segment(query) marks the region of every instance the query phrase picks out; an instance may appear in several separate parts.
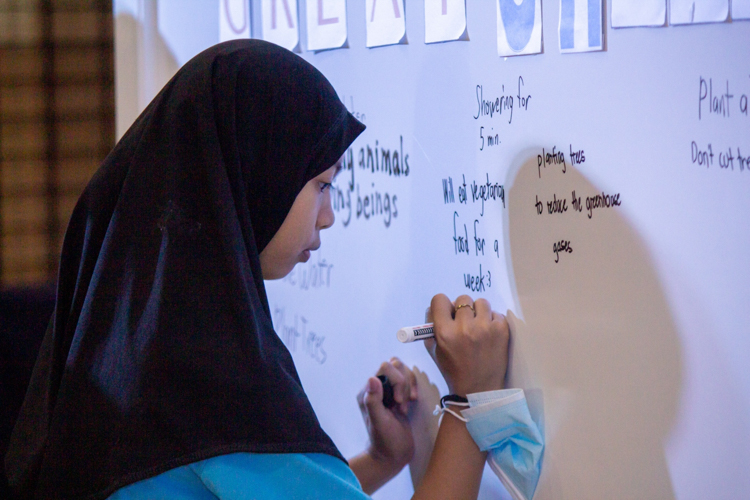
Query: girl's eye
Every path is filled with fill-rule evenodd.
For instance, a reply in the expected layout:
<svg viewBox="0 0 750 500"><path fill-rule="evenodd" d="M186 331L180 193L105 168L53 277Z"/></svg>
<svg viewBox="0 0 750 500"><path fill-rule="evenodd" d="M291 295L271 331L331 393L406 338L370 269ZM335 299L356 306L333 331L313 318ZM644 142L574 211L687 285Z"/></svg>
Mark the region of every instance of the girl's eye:
<svg viewBox="0 0 750 500"><path fill-rule="evenodd" d="M323 192L327 189L331 187L332 183L326 182L320 182L320 191Z"/></svg>

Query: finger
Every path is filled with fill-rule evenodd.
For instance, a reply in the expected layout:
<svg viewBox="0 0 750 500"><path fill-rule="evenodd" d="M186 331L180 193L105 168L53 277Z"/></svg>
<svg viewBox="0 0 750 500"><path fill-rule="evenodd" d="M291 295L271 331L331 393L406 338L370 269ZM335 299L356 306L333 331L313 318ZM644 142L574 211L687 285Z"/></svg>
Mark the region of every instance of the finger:
<svg viewBox="0 0 750 500"><path fill-rule="evenodd" d="M522 319L518 318L514 313L514 312L508 309L505 314L505 318L509 326L509 329L516 331L523 328L525 324Z"/></svg>
<svg viewBox="0 0 750 500"><path fill-rule="evenodd" d="M442 294L437 294L431 299L430 314L432 317L433 321L436 321L452 319L453 305L446 295Z"/></svg>
<svg viewBox="0 0 750 500"><path fill-rule="evenodd" d="M495 311L491 311L493 321L498 320L496 321L505 322L507 325L507 320L506 316L501 313L499 313Z"/></svg>
<svg viewBox="0 0 750 500"><path fill-rule="evenodd" d="M434 323L435 331L435 338L439 340L440 338L451 323L453 319L453 303L443 294L438 294L433 297L431 302L430 311Z"/></svg>
<svg viewBox="0 0 750 500"><path fill-rule="evenodd" d="M490 323L493 319L493 312L491 309L490 303L484 298L479 298L474 303L474 307L475 317L479 319L485 320Z"/></svg>
<svg viewBox="0 0 750 500"><path fill-rule="evenodd" d="M390 362L405 378L407 383L410 383L410 377L411 369L407 366L397 357L392 357Z"/></svg>
<svg viewBox="0 0 750 500"><path fill-rule="evenodd" d="M392 362L386 362L381 365L381 368L378 372L379 375L385 375L393 387L394 391L394 399L397 404L404 403L407 399L408 393L405 394L405 387L407 383L406 377ZM403 365L399 360L398 365Z"/></svg>
<svg viewBox="0 0 750 500"><path fill-rule="evenodd" d="M409 372L410 378L410 385L411 389L410 394L410 400L418 400L418 382L417 377L418 369L415 365Z"/></svg>
<svg viewBox="0 0 750 500"><path fill-rule="evenodd" d="M370 377L366 382L364 387L357 395L357 401L361 412L366 422L369 418L369 413L367 405L364 403L368 394L373 394L373 397L377 397L378 393L382 403L382 397L383 389L379 380L374 377Z"/></svg>
<svg viewBox="0 0 750 500"><path fill-rule="evenodd" d="M383 404L383 390L382 385L378 379L374 377L368 378L367 390L364 395L363 401L365 409L370 421L371 425L376 428L379 427L390 412Z"/></svg>
<svg viewBox="0 0 750 500"><path fill-rule="evenodd" d="M503 338L503 341L507 343L510 337L510 331L509 324L505 316L492 310L492 322L496 327L498 331Z"/></svg>
<svg viewBox="0 0 750 500"><path fill-rule="evenodd" d="M362 405L366 407L370 407L366 403L368 397L376 397L382 406L383 386L379 379L375 377L370 377L367 381L365 388L361 393L362 397Z"/></svg>
<svg viewBox="0 0 750 500"><path fill-rule="evenodd" d="M408 413L407 403L411 398L411 380L410 371L399 359L394 357L391 361L392 366L397 369L403 378L403 383L394 386L394 393L398 394L398 398L394 397L399 405L399 409L405 414Z"/></svg>
<svg viewBox="0 0 750 500"><path fill-rule="evenodd" d="M436 354L435 352L437 344L435 338L428 338L423 341L425 342L424 343L425 347L432 359L436 362L435 356Z"/></svg>
<svg viewBox="0 0 750 500"><path fill-rule="evenodd" d="M474 301L470 296L466 295L462 295L457 298L455 302L454 315L457 321L465 322L465 321L474 317L475 316L474 307Z"/></svg>
<svg viewBox="0 0 750 500"><path fill-rule="evenodd" d="M404 379L404 383L397 389L402 390L404 397L404 401L408 401L411 397L411 390L414 384L413 383L414 377L410 370L399 358L395 357L390 360L390 361L393 366L400 372Z"/></svg>
<svg viewBox="0 0 750 500"><path fill-rule="evenodd" d="M369 383L366 383L365 388L362 389L357 395L356 399L360 409L362 412L364 409L364 397L367 390L368 384Z"/></svg>
<svg viewBox="0 0 750 500"><path fill-rule="evenodd" d="M403 385L405 382L405 376L393 363L389 362L384 362L381 366L376 375L385 375L394 388L398 385Z"/></svg>
<svg viewBox="0 0 750 500"><path fill-rule="evenodd" d="M391 364L401 373L404 378L404 384L395 387L396 391L401 393L403 397L403 401L401 403L401 409L403 413L408 413L409 408L408 408L407 403L417 399L417 385L415 376L411 369L398 359L395 357L391 359Z"/></svg>

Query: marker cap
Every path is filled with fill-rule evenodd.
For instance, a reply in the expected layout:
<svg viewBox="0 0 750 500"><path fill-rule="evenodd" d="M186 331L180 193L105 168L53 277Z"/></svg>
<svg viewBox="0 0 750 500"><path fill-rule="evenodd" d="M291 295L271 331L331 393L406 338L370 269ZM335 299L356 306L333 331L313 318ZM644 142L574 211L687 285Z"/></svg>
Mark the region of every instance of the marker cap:
<svg viewBox="0 0 750 500"><path fill-rule="evenodd" d="M406 327L408 328L403 328L399 329L397 333L397 337L400 342L405 343L412 342L414 339L413 335L409 335L414 331L410 332L411 328Z"/></svg>
<svg viewBox="0 0 750 500"><path fill-rule="evenodd" d="M409 343L418 340L434 337L434 328L432 323L428 324L402 328L397 331L397 339L403 343Z"/></svg>

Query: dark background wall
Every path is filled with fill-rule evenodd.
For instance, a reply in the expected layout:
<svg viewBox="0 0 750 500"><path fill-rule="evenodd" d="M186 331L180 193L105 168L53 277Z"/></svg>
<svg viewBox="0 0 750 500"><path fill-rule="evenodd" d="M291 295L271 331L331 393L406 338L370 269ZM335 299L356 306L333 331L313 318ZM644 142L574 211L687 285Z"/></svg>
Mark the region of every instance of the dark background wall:
<svg viewBox="0 0 750 500"><path fill-rule="evenodd" d="M36 285L54 279L64 230L73 207L87 181L114 144L113 49L112 2L98 0L0 0L0 286Z"/></svg>
<svg viewBox="0 0 750 500"><path fill-rule="evenodd" d="M76 201L88 180L114 144L114 86L112 2L104 0L0 0L0 456L3 461L11 431L23 399L39 346L54 306L54 287L61 245L67 223ZM0 478L0 498L10 497L3 468Z"/></svg>

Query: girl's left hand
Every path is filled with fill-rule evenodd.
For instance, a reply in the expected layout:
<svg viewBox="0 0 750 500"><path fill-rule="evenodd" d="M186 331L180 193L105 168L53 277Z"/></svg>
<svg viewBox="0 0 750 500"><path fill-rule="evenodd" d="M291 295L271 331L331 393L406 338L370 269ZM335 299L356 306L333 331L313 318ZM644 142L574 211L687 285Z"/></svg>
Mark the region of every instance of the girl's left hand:
<svg viewBox="0 0 750 500"><path fill-rule="evenodd" d="M369 494L373 492L397 474L412 459L414 452L414 441L409 420L410 411L418 396L415 374L397 358L393 358L388 362L383 363L376 375L385 375L393 386L395 405L390 409L383 406L383 386L378 378L370 377L362 391L358 394L357 399L370 439L370 443L367 450L352 460L350 464L361 483L364 491Z"/></svg>

